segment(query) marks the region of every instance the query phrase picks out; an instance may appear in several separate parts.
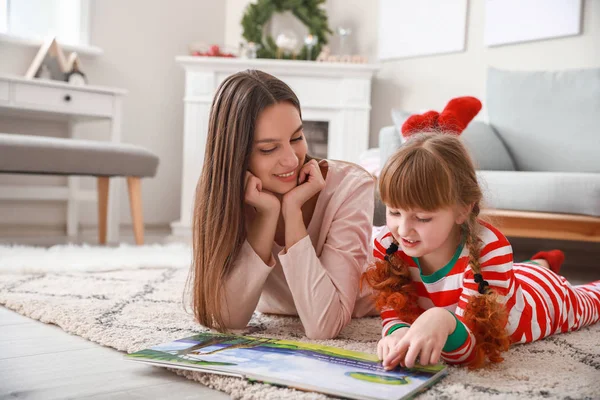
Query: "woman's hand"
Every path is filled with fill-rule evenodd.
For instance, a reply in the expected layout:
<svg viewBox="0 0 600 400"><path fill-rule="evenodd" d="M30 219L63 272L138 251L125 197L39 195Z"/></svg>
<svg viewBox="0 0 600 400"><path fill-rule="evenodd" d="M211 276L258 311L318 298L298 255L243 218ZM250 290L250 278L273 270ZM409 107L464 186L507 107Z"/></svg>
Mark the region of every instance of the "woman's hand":
<svg viewBox="0 0 600 400"><path fill-rule="evenodd" d="M324 179L317 161L313 159L304 165L300 171L299 176L299 185L284 195L283 200L282 208L284 215L289 212L300 211L305 202L321 191L325 185L325 179Z"/></svg>
<svg viewBox="0 0 600 400"><path fill-rule="evenodd" d="M266 190L262 190L262 184L261 180L251 173L247 171L246 176L244 198L245 202L256 210L256 214L252 219L247 228L247 240L250 245L265 264L269 265L272 261L272 249L278 220L280 216L281 204L280 200L274 195Z"/></svg>
<svg viewBox="0 0 600 400"><path fill-rule="evenodd" d="M456 329L456 321L453 315L445 309L436 307L428 310L419 316L403 336L383 359L383 366L387 369L394 369L398 364L410 368L414 367L418 358L421 365L435 364L439 362L442 350L446 342L448 337Z"/></svg>
<svg viewBox="0 0 600 400"><path fill-rule="evenodd" d="M255 208L258 214L275 214L279 215L281 208L281 203L277 197L270 192L262 189L262 184L261 180L250 172L248 170L246 173L245 190L244 199L246 203Z"/></svg>

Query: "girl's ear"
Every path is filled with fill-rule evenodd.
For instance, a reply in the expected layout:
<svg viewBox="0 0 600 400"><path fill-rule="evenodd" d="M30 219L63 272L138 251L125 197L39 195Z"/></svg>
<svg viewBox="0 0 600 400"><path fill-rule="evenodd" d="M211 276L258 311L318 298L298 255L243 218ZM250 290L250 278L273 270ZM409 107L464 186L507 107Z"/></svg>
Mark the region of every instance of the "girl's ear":
<svg viewBox="0 0 600 400"><path fill-rule="evenodd" d="M467 220L474 207L475 203L471 203L471 204L460 206L458 208L457 216L455 222L456 224L461 225Z"/></svg>

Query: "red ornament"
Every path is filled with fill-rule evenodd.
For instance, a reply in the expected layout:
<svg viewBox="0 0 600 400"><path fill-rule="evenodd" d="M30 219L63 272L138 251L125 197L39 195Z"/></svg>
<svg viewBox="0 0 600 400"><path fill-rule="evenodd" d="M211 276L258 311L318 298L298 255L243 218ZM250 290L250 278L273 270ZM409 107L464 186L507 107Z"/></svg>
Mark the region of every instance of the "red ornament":
<svg viewBox="0 0 600 400"><path fill-rule="evenodd" d="M212 56L219 56L220 54L220 47L217 45L211 45L208 50L207 55Z"/></svg>
<svg viewBox="0 0 600 400"><path fill-rule="evenodd" d="M233 58L237 57L234 54L221 52L220 47L217 45L210 45L207 51L195 51L191 52L192 56L218 57L222 57Z"/></svg>

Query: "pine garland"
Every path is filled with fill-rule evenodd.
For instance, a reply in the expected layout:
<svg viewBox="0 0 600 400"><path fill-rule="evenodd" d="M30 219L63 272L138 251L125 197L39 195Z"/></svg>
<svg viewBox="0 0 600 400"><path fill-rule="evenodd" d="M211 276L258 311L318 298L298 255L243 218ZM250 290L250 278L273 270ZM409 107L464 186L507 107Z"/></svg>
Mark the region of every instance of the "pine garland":
<svg viewBox="0 0 600 400"><path fill-rule="evenodd" d="M241 22L243 29L243 37L249 42L253 42L261 45L257 52L258 58L278 58L278 48L274 40L270 34L263 36L263 27L272 17L274 13L281 13L286 11L290 11L307 27L310 34L318 38L318 43L312 48L311 59L315 60L321 51L321 47L328 42L327 35L332 33L328 25L328 19L324 9L320 6L327 0L259 0L254 4L249 4L243 17ZM307 59L308 49L305 44L296 58L304 60ZM282 58L292 58L290 55L280 54Z"/></svg>

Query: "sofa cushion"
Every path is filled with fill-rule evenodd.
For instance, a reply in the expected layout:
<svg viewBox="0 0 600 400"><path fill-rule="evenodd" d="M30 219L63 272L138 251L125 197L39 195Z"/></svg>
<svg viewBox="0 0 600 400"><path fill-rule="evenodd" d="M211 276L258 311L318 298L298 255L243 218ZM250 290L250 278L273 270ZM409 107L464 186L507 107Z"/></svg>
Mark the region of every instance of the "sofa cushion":
<svg viewBox="0 0 600 400"><path fill-rule="evenodd" d="M488 170L497 170L512 171L516 170L513 160L499 136L489 124L481 121L472 121L462 133L461 138L475 162L477 169ZM380 148L385 149L381 154L382 158L382 166L390 155L403 141L401 134L400 135L402 124L413 114L398 110L392 110L392 117L398 138L395 141L384 134L383 129L388 129L388 127L383 128L380 134L380 140L379 144ZM397 146L392 150L385 147L394 145Z"/></svg>
<svg viewBox="0 0 600 400"><path fill-rule="evenodd" d="M600 174L592 173L548 172L537 172L517 171L513 172L495 171L478 171L478 178L484 193L484 206L502 209L559 213L578 214L600 217Z"/></svg>
<svg viewBox="0 0 600 400"><path fill-rule="evenodd" d="M496 130L511 154L518 170L531 171L600 172L600 164L598 157L600 150L600 69L569 70L558 72L526 72L506 71L489 68L487 80L487 99L486 106L490 123Z"/></svg>
<svg viewBox="0 0 600 400"><path fill-rule="evenodd" d="M401 136L395 126L386 126L381 129L379 133L379 141L378 145L380 150L379 153L380 160L379 164L380 166L379 170L381 171L389 158L392 154L398 150L402 143Z"/></svg>
<svg viewBox="0 0 600 400"><path fill-rule="evenodd" d="M402 143L403 141L404 143L404 139L401 134L401 130L402 126L404 123L413 113L412 113L397 109L392 109L391 114L394 125Z"/></svg>
<svg viewBox="0 0 600 400"><path fill-rule="evenodd" d="M513 161L505 146L495 131L489 124L479 121L472 121L462 133L461 138L467 148L473 159L477 169L486 170L513 171L516 169Z"/></svg>

